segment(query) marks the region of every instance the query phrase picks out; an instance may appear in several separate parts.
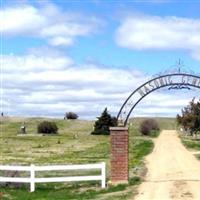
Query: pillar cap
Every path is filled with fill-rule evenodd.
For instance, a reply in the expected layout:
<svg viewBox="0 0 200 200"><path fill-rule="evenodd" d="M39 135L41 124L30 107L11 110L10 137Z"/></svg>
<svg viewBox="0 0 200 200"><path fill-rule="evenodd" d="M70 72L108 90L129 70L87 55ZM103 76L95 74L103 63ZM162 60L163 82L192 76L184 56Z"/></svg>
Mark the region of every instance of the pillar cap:
<svg viewBox="0 0 200 200"><path fill-rule="evenodd" d="M128 129L128 127L110 127L109 129L112 131L124 131L122 130L127 131Z"/></svg>

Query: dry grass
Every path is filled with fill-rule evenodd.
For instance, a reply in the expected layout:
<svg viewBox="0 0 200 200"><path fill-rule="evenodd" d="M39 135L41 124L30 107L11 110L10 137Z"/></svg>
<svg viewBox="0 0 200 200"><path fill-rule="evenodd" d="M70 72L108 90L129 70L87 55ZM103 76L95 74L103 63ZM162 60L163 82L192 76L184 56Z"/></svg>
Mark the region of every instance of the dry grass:
<svg viewBox="0 0 200 200"><path fill-rule="evenodd" d="M54 119L47 119L50 120L55 121L59 129L59 134L43 136L37 133L37 124L44 120L43 118L1 118L0 124L1 128L0 141L0 150L1 154L0 159L0 164L13 164L28 165L32 163L36 165L53 164L68 164L75 163L80 164L85 163L106 162L107 170L107 177L109 177L110 171L110 141L109 136L96 136L90 134L93 128L93 123L95 122L77 120L73 121ZM129 191L129 186L121 186L114 188L109 188L106 190L99 190L99 183L86 183L74 184L69 183L67 184L40 184L34 194L29 194L26 188L19 190L4 188L0 190L3 194L3 199L14 199L19 200L23 199L38 200L42 199L47 200L60 199L111 199L115 200L120 199L128 199L134 190ZM129 165L130 169L130 177L134 176L141 172L143 168L143 160L144 156L151 152L153 147L153 143L151 138L141 137L138 131L138 126L140 119L136 119L130 129L130 145L129 149L130 153L130 161ZM25 121L27 128L27 134L25 135L18 134L21 124ZM139 183L136 180L133 185Z"/></svg>

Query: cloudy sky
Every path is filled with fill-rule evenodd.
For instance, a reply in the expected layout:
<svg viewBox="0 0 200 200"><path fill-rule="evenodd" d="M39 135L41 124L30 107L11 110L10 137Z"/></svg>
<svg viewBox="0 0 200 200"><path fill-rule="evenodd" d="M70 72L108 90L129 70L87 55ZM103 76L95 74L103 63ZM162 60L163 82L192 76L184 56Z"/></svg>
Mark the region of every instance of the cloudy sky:
<svg viewBox="0 0 200 200"><path fill-rule="evenodd" d="M44 1L28 0L1 0L0 19L1 43L1 110L5 115L22 116L36 116L63 117L65 112L71 111L76 112L82 119L95 119L106 106L112 115L116 115L125 99L133 91L156 74L176 69L178 59L182 60L182 69L200 73L200 4L198 0L178 1L150 0L142 1L126 0L122 1L84 0L61 0ZM199 98L200 91L194 89L190 91L170 91L166 89L149 94L137 107L133 114L135 116L174 116L194 97Z"/></svg>

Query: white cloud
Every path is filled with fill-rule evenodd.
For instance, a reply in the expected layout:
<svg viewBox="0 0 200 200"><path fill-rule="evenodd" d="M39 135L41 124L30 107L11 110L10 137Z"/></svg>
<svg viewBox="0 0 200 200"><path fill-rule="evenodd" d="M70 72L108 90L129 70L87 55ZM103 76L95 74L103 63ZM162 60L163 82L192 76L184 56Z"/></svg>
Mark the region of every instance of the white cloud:
<svg viewBox="0 0 200 200"><path fill-rule="evenodd" d="M75 65L71 59L65 56L57 54L55 58L54 57L41 54L29 54L22 56L3 56L3 107L5 114L15 115L50 116L63 117L64 113L71 110L77 112L81 117L93 119L106 107L116 116L124 100L128 97L130 93L143 83L149 78L141 72L130 68L129 69L119 68L108 68L104 66L91 64L87 64L79 66ZM179 94L175 93L175 97L172 93L162 91L153 93L146 97L137 107L133 114L141 116L146 115L159 115L163 116L168 115L174 116L192 97L196 95L195 91L190 93L183 92Z"/></svg>
<svg viewBox="0 0 200 200"><path fill-rule="evenodd" d="M155 49L158 50L167 50L180 49L189 51L194 58L200 59L200 19L194 19L174 17L173 16L169 17L144 16L143 16L127 16L122 22L116 33L116 41L119 46L139 50Z"/></svg>
<svg viewBox="0 0 200 200"><path fill-rule="evenodd" d="M102 66L103 65L90 64L76 65L72 59L59 51L48 47L42 47L39 49L32 49L25 55L3 55L1 61L3 82L0 91L3 95L2 103L5 114L14 115L51 116L62 117L66 111L75 111L82 117L95 119L106 106L115 116L123 102L129 95L134 90L146 80L150 78L132 67L128 69ZM54 5L47 3L37 7L28 4L9 8L0 9L0 29L5 37L13 37L24 36L44 39L49 44L56 47L73 45L77 37L90 35L95 32L103 23L92 16L78 15L71 12L65 12ZM116 38L117 42L120 46L141 50L146 49L184 49L190 51L193 57L200 60L200 22L197 20L172 17L132 17L125 18L117 32ZM185 93L172 98L172 94L168 94L162 92L151 94L140 103L134 113L136 115L174 115L196 94L193 92L189 95Z"/></svg>
<svg viewBox="0 0 200 200"><path fill-rule="evenodd" d="M158 117L156 116L175 117L177 113L181 113L181 109L187 105L194 97L199 98L197 91L197 90L193 89L195 90L183 90L173 91L169 92L168 90L159 90L152 93L145 98L139 103L135 109L136 116L151 116Z"/></svg>
<svg viewBox="0 0 200 200"><path fill-rule="evenodd" d="M12 55L6 56L2 56L3 70L3 88L4 109L6 113L9 109L9 113L15 115L34 114L51 116L56 114L62 117L64 111L69 111L69 109L75 110L79 109L79 113L84 117L91 116L97 116L105 106L115 104L128 95L127 90L127 85L141 81L140 76L143 74L134 70L131 72L139 77L134 79L133 78L130 72L123 69L108 69L102 66L96 66L91 64L79 66L75 66L69 58L58 54L55 58L50 56L27 54L29 55L19 56ZM35 110L38 105L39 110ZM115 79L117 75L119 79ZM58 112L54 112L56 108Z"/></svg>
<svg viewBox="0 0 200 200"><path fill-rule="evenodd" d="M22 6L24 7L7 8L0 11L1 16L0 20L0 24L1 30L3 33L11 35L26 34L31 33L33 30L34 32L36 31L40 28L46 24L47 24L48 20L45 16L40 15L39 10L31 6Z"/></svg>
<svg viewBox="0 0 200 200"><path fill-rule="evenodd" d="M58 36L58 37L53 38L48 41L49 44L53 46L69 46L73 44L73 42L72 38L67 38Z"/></svg>
<svg viewBox="0 0 200 200"><path fill-rule="evenodd" d="M103 23L92 16L83 16L74 14L69 12L65 12L60 9L54 5L47 3L43 3L43 7L36 7L27 4L22 6L14 7L7 7L0 10L0 31L3 33L4 37L12 37L20 35L21 36L33 37L45 39L50 45L55 46L67 46L72 45L76 37L81 36L86 36L95 32L98 26Z"/></svg>
<svg viewBox="0 0 200 200"><path fill-rule="evenodd" d="M40 71L40 72L44 71L45 73L48 71L55 70L59 72L59 70L62 70L72 65L73 63L73 61L68 57L51 57L44 55L46 56L37 56L33 54L29 54L29 55L24 56L6 55L1 57L2 59L1 63L2 63L3 68L3 72L12 74L12 73L16 74L17 73L22 73L26 72L34 74L34 72L36 72Z"/></svg>

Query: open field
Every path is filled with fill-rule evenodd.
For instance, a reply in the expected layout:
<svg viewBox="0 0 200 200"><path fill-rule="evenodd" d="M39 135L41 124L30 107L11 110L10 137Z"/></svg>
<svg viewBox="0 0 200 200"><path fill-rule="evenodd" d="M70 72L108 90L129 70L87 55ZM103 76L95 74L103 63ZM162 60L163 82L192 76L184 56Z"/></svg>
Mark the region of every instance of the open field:
<svg viewBox="0 0 200 200"><path fill-rule="evenodd" d="M107 176L109 180L110 158L110 149L109 136L95 136L90 134L93 128L93 121L81 121L79 120L73 121L54 119L50 119L55 121L59 128L59 134L55 135L43 136L36 133L38 123L44 119L40 118L4 118L1 122L1 127L0 150L1 154L0 161L1 164L13 164L28 165L32 163L36 165L55 164L76 164L101 162L104 161L107 165ZM50 200L57 199L122 199L120 198L127 199L134 193L133 186L127 185L113 187L103 190L100 189L99 183L95 182L90 182L86 183L49 184L38 184L36 187L36 192L31 195L26 187L16 190L17 189L0 188L4 195L3 199L15 199L19 200L24 199L35 199L33 200L46 199ZM144 173L144 165L143 158L153 150L153 143L151 138L139 136L138 125L142 119L140 118L134 120L134 123L130 127L129 165L130 169L131 185L136 185L141 181L137 177ZM161 125L161 127L167 129L174 125L174 119L158 119L158 121ZM27 131L27 135L21 135L17 134L23 121L26 121Z"/></svg>

